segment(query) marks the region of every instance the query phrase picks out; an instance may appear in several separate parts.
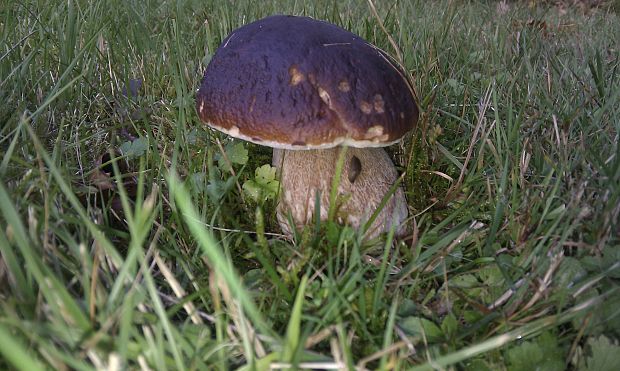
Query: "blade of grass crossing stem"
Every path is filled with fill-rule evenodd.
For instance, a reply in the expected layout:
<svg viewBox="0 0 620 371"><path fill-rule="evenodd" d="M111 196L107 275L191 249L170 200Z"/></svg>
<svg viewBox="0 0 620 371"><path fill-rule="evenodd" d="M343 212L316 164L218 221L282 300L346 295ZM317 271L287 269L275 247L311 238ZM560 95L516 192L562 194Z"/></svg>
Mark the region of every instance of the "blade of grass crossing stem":
<svg viewBox="0 0 620 371"><path fill-rule="evenodd" d="M171 193L191 233L197 241L199 246L208 259L211 264L212 269L222 278L229 288L234 297L239 301L242 307L247 313L248 317L253 321L253 325L265 334L276 337L275 331L268 327L260 312L252 300L250 295L243 286L232 266L223 253L219 249L215 240L204 228L193 205L188 192L176 175L171 174L167 177Z"/></svg>
<svg viewBox="0 0 620 371"><path fill-rule="evenodd" d="M334 176L332 179L332 182L330 192L329 202L328 221L334 221L335 214L338 208L337 203L338 190L344 165L345 159L346 159L347 147L343 146L340 150L335 169ZM315 209L315 213L320 213L319 209Z"/></svg>
<svg viewBox="0 0 620 371"><path fill-rule="evenodd" d="M363 227L363 231L362 235L371 227L378 216L392 196L396 191L404 178L405 174L404 172L394 183L383 197L380 203L375 210Z"/></svg>
<svg viewBox="0 0 620 371"><path fill-rule="evenodd" d="M19 216L3 184L0 182L0 210L8 224L12 228L13 236L25 262L27 271L32 273L40 288L40 292L45 298L48 305L55 311L59 318L63 318L68 323L78 328L83 331L87 331L90 327L89 321L80 307L66 289L66 288L47 268L40 259L40 255L34 252L28 236Z"/></svg>
<svg viewBox="0 0 620 371"><path fill-rule="evenodd" d="M0 354L2 354L5 360L9 362L15 369L27 371L45 370L45 369L41 363L27 351L27 349L7 328L0 324Z"/></svg>
<svg viewBox="0 0 620 371"><path fill-rule="evenodd" d="M308 279L308 277L304 275L299 285L287 330L283 353L283 360L293 363L295 355L299 346L301 334L300 331L302 308L303 306L305 290Z"/></svg>
<svg viewBox="0 0 620 371"><path fill-rule="evenodd" d="M314 235L316 239L320 238L321 219L320 212L321 196L320 191L315 193L314 202L314 211L315 209L314 218ZM289 225L293 226L295 225L292 219L292 215L289 211Z"/></svg>

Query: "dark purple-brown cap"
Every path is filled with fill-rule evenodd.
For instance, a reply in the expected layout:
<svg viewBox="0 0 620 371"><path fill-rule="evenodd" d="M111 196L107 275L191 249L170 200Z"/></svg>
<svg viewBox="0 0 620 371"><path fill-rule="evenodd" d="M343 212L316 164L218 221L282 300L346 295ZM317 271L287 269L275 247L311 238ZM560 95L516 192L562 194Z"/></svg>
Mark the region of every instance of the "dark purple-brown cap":
<svg viewBox="0 0 620 371"><path fill-rule="evenodd" d="M413 90L404 72L381 50L360 37L332 24L304 17L278 15L268 17L246 25L232 32L217 50L206 70L197 97L197 108L200 118L212 127L235 137L276 148L293 149L328 148L343 144L355 147L378 147L394 143L415 126L418 116Z"/></svg>

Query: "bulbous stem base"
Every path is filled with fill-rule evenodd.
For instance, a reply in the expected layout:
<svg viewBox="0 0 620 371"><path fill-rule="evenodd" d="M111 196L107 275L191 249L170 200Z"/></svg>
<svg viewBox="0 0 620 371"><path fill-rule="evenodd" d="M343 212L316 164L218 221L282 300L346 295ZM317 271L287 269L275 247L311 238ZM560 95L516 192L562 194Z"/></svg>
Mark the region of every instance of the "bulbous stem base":
<svg viewBox="0 0 620 371"><path fill-rule="evenodd" d="M290 150L274 149L273 164L279 170L281 177L281 190L277 213L278 221L284 234L292 235L292 229L288 222L290 214L296 229L313 222L317 193L319 198L320 218L325 221L328 217L331 186L342 147L337 147L332 149L310 150ZM338 190L336 219L357 229L368 221L398 178L398 174L388 154L381 148L350 148L346 150L345 159ZM396 236L405 235L407 228L403 224L409 213L403 189L398 186L364 236L369 239L389 230L394 224Z"/></svg>

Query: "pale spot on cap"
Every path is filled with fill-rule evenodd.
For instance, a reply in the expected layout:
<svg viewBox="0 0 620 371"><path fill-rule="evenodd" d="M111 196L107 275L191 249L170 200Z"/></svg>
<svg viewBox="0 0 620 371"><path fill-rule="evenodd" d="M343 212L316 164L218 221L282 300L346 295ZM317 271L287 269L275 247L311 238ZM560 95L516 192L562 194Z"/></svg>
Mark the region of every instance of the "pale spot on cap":
<svg viewBox="0 0 620 371"><path fill-rule="evenodd" d="M338 85L338 89L342 92L348 92L350 91L350 87L349 83L345 80L341 80Z"/></svg>
<svg viewBox="0 0 620 371"><path fill-rule="evenodd" d="M382 136L384 131L384 127L380 125L376 125L369 128L366 133L366 138L369 139L373 139Z"/></svg>
<svg viewBox="0 0 620 371"><path fill-rule="evenodd" d="M331 98L328 92L323 89L320 87L318 87L318 92L320 97L326 105L327 104L331 109Z"/></svg>
<svg viewBox="0 0 620 371"><path fill-rule="evenodd" d="M256 96L253 96L252 99L250 106L249 112L252 113L254 110L255 105L256 101Z"/></svg>
<svg viewBox="0 0 620 371"><path fill-rule="evenodd" d="M305 75L299 71L297 67L294 65L289 68L290 81L290 85L295 86L304 81L305 79Z"/></svg>

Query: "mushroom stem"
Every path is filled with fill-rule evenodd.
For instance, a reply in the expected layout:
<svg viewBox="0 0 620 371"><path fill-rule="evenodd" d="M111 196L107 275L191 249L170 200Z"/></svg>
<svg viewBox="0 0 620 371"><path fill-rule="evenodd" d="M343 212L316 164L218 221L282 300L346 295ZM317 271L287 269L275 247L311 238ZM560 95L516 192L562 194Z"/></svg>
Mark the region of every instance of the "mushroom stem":
<svg viewBox="0 0 620 371"><path fill-rule="evenodd" d="M337 162L342 148L337 147L332 149L310 150L292 150L274 149L272 164L281 172L281 191L277 214L278 221L283 232L290 236L293 230L287 221L290 213L295 224L294 228L299 228L311 223L315 210L316 197L318 192L320 220L327 220L330 206L330 192ZM358 228L370 218L398 178L398 174L388 154L381 148L348 148L339 185L336 212L336 221ZM395 234L401 236L406 233L406 227L402 225L408 214L407 205L402 187L398 187L366 232L366 238L372 238L390 229L394 223L396 229Z"/></svg>

